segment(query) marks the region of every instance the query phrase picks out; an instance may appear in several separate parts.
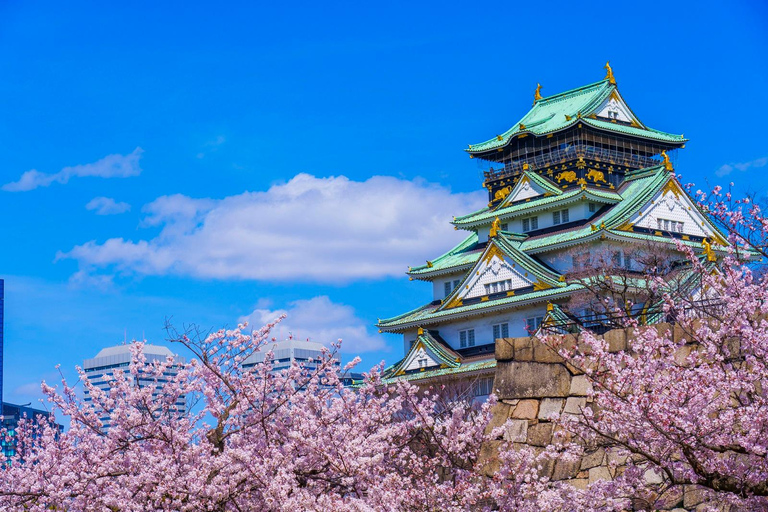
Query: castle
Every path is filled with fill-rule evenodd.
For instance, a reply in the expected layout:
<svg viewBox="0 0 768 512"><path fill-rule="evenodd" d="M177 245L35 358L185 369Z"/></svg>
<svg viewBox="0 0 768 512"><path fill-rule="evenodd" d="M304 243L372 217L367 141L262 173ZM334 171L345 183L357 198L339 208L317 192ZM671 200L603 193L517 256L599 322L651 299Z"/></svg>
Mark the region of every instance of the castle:
<svg viewBox="0 0 768 512"><path fill-rule="evenodd" d="M468 145L467 153L485 166L483 186L488 191L488 205L479 211L453 218L454 228L467 231L469 235L453 249L408 271L410 279L429 281L433 286L433 300L413 310L378 322L379 331L403 334L405 357L385 370L384 379L406 379L421 384L442 380L472 382L476 396L490 394L496 365L494 340L537 333L547 323L566 316L563 306L583 285L566 278L574 270L589 264L589 255L600 251L613 255L614 262L630 271L639 265L629 255L637 248L651 243L675 251L680 242L711 262L724 253L728 242L675 178L672 160L687 141L683 136L650 129L632 111L620 93L610 65L606 64L607 75L601 81L548 97L541 97L541 85L536 89L532 108L509 130L482 143Z"/></svg>

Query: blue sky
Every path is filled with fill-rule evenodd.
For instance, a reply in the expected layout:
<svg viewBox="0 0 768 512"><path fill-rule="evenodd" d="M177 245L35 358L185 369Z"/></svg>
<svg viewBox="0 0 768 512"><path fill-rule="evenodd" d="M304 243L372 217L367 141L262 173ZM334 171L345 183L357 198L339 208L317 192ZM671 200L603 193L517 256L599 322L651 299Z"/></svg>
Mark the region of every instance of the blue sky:
<svg viewBox="0 0 768 512"><path fill-rule="evenodd" d="M610 58L622 94L645 124L691 138L676 164L684 180L701 186L729 181L765 197L767 165L768 11L762 2L652 2L623 7L616 3L328 3L185 3L23 2L0 2L0 275L6 283L5 399L17 403L35 399L40 379L54 380L59 362L67 374L102 347L143 336L151 342L162 342L166 317L178 326L194 323L206 328L232 326L245 317L257 322L285 311L290 315L276 335L291 333L325 342L344 337L344 359L361 354L364 369L382 360L393 362L403 354L399 336L377 334L373 323L431 300L429 284L408 281L404 270L440 254L459 239L448 220L483 203L480 171L461 149L508 129L529 109L537 82L545 96L602 79L604 62Z"/></svg>

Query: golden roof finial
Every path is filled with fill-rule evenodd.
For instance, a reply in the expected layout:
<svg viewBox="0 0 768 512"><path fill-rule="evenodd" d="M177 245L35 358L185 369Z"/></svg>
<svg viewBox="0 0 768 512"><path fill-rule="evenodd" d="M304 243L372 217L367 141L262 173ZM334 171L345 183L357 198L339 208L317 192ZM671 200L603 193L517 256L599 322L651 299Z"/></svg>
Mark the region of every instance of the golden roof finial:
<svg viewBox="0 0 768 512"><path fill-rule="evenodd" d="M705 237L702 241L703 252L706 256L708 261L713 262L711 261L716 261L716 257L712 248L712 245Z"/></svg>
<svg viewBox="0 0 768 512"><path fill-rule="evenodd" d="M666 151L662 150L661 155L663 158L663 163L666 171L673 171L673 166L668 155L667 156Z"/></svg>
<svg viewBox="0 0 768 512"><path fill-rule="evenodd" d="M550 312L554 310L554 305L550 302L548 302L546 308L547 311Z"/></svg>
<svg viewBox="0 0 768 512"><path fill-rule="evenodd" d="M489 238L491 238L496 237L498 233L501 229L500 222L500 218L496 217L491 226L489 234Z"/></svg>
<svg viewBox="0 0 768 512"><path fill-rule="evenodd" d="M611 66L610 67L609 61L607 61L605 66L604 66L607 72L605 79L609 81L610 84L615 85L616 83Z"/></svg>
<svg viewBox="0 0 768 512"><path fill-rule="evenodd" d="M417 332L417 336L418 335L420 336L424 334L424 331L422 327L419 327Z"/></svg>
<svg viewBox="0 0 768 512"><path fill-rule="evenodd" d="M536 102L542 99L542 96L540 92L542 87L541 84L537 84L534 97L534 106Z"/></svg>

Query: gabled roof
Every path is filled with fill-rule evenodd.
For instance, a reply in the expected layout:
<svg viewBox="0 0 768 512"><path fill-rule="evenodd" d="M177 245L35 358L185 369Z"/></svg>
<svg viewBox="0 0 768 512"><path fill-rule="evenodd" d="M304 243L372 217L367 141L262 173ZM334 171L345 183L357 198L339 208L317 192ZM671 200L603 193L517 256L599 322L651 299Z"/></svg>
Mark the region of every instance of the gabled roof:
<svg viewBox="0 0 768 512"><path fill-rule="evenodd" d="M462 305L465 300L470 281L474 281L491 261L495 258L512 260L513 266L519 266L526 276L530 275L525 287L532 286L537 290L565 286L560 280L560 275L549 269L519 249L520 243L516 235L499 232L496 236L490 239L482 255L478 258L470 271L466 273L462 280L438 307L437 311L452 309ZM509 290L506 295L512 295L515 290ZM485 298L490 301L490 296Z"/></svg>
<svg viewBox="0 0 768 512"><path fill-rule="evenodd" d="M511 128L502 134L482 143L472 144L465 151L476 154L504 147L517 135L526 134L541 136L563 130L581 122L598 129L607 130L674 144L682 144L687 140L681 135L675 135L648 128L633 115L632 126L588 117L595 114L604 102L613 96L623 102L614 83L606 79L601 81L538 100L524 117Z"/></svg>
<svg viewBox="0 0 768 512"><path fill-rule="evenodd" d="M537 196L542 196L561 195L563 192L555 183L534 172L528 171L524 171L522 175L515 185L507 188L509 192L504 199L493 208L497 209L519 201L533 200ZM524 189L527 183L530 187L527 192Z"/></svg>
<svg viewBox="0 0 768 512"><path fill-rule="evenodd" d="M457 368L460 364L461 356L443 341L438 335L422 329L420 330L417 338L404 358L385 370L385 376L396 376L405 375L409 370L409 365L419 352L423 350L428 352L432 362L431 366L417 369L422 372L436 367L441 368Z"/></svg>
<svg viewBox="0 0 768 512"><path fill-rule="evenodd" d="M433 260L429 261L425 265L409 268L408 275L417 279L429 279L433 277L459 271L472 266L485 247L485 243L478 243L478 237L476 232L474 232L456 246L444 254Z"/></svg>
<svg viewBox="0 0 768 512"><path fill-rule="evenodd" d="M540 196L530 200L501 206L497 208L487 207L467 215L455 218L452 223L462 229L471 229L475 227L489 224L497 217L503 221L519 216L527 216L538 211L549 208L553 208L584 200L604 204L616 204L622 200L622 196L614 191L589 188L583 189L573 189L558 195Z"/></svg>

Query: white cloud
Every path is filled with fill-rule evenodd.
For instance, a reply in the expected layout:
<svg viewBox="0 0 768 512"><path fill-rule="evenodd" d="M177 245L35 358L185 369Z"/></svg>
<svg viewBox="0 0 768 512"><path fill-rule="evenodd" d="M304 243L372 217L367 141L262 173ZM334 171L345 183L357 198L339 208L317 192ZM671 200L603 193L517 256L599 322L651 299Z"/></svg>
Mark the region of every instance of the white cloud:
<svg viewBox="0 0 768 512"><path fill-rule="evenodd" d="M448 222L452 215L465 213L481 207L486 200L483 192L452 194L448 188L423 182L379 176L360 182L343 177L318 178L307 174L299 174L286 183L275 185L263 192L248 192L218 200L196 199L181 195L164 196L145 206L144 226L161 226L161 232L154 238L134 241L114 237L102 243L91 241L57 255L57 259L70 258L78 261L82 270L105 269L109 271L155 275L176 274L203 278L281 281L344 282L354 279L402 276L407 267L437 256L466 236L467 232L455 232Z"/></svg>
<svg viewBox="0 0 768 512"><path fill-rule="evenodd" d="M97 215L111 215L123 213L129 211L131 207L130 204L123 202L116 202L113 198L103 197L95 197L85 205L87 210L95 210Z"/></svg>
<svg viewBox="0 0 768 512"><path fill-rule="evenodd" d="M138 176L141 172L139 161L143 152L138 146L134 151L126 155L115 154L109 155L93 163L66 167L56 173L44 173L33 169L22 174L18 181L9 183L2 186L3 190L12 192L33 190L39 187L46 187L54 183L66 184L72 177L99 177L106 178Z"/></svg>
<svg viewBox="0 0 768 512"><path fill-rule="evenodd" d="M380 334L370 334L365 321L357 317L353 308L347 305L332 302L327 296L318 296L308 300L298 300L291 303L287 309L270 310L265 304L258 304L252 313L239 319L239 322L248 321L250 328L257 329L284 314L288 316L270 333L277 341L286 338L291 334L298 339L307 339L328 345L342 338L342 352L355 354L386 349L385 339Z"/></svg>
<svg viewBox="0 0 768 512"><path fill-rule="evenodd" d="M739 163L732 163L723 165L715 171L716 176L721 177L725 176L736 170L743 172L751 168L761 168L768 165L768 157L762 157L749 162Z"/></svg>

